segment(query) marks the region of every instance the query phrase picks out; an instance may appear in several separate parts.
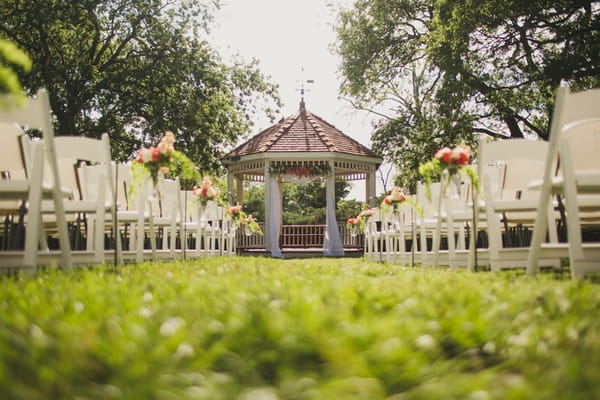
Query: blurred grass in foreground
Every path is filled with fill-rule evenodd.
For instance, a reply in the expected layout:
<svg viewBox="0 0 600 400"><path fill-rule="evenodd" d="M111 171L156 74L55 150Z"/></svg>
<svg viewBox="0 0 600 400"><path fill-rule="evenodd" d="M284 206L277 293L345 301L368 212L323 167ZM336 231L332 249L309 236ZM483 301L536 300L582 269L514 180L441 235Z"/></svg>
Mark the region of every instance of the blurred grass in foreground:
<svg viewBox="0 0 600 400"><path fill-rule="evenodd" d="M513 272L495 274L407 268L352 259L275 260L266 258L236 257L165 263L148 263L117 268L99 267L68 272L47 270L33 276L0 276L0 398L5 399L239 399L248 400L313 399L600 399L600 285L590 281L573 281L544 273L532 278Z"/></svg>

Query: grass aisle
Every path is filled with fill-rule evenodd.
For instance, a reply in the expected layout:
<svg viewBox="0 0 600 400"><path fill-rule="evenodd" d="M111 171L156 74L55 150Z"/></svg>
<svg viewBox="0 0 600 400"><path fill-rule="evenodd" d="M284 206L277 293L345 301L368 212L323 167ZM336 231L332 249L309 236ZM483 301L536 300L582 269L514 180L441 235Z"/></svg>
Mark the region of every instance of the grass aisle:
<svg viewBox="0 0 600 400"><path fill-rule="evenodd" d="M0 398L5 399L229 399L258 400L297 399L600 399L600 285L589 281L579 282L544 274L533 278L511 273L473 273L415 269L365 262L359 259L323 259L279 260L246 257L205 259L188 262L143 264L115 269L97 268L67 272L46 271L34 276L0 276Z"/></svg>

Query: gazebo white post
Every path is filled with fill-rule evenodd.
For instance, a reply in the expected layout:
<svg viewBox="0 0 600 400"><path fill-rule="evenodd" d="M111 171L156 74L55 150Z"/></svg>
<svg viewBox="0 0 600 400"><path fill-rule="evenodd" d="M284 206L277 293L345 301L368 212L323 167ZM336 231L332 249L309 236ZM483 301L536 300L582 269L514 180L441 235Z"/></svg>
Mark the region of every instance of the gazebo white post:
<svg viewBox="0 0 600 400"><path fill-rule="evenodd" d="M264 236L265 249L268 253L271 251L270 228L270 215L269 211L271 206L270 201L271 196L270 171L270 161L265 159L264 168L264 197L265 209L264 214L265 218L264 229Z"/></svg>
<svg viewBox="0 0 600 400"><path fill-rule="evenodd" d="M235 177L236 185L236 199L238 204L243 204L243 178L239 177Z"/></svg>
<svg viewBox="0 0 600 400"><path fill-rule="evenodd" d="M326 186L326 228L323 247L324 255L329 256L344 256L344 251L340 236L335 213L336 206L335 201L335 167L334 162L330 159L329 164L331 172L327 175Z"/></svg>
<svg viewBox="0 0 600 400"><path fill-rule="evenodd" d="M376 189L376 174L375 170L373 166L369 166L369 170L366 176L365 192L366 198L365 202L371 207L375 206L374 201L375 203Z"/></svg>
<svg viewBox="0 0 600 400"><path fill-rule="evenodd" d="M227 188L228 192L227 201L233 201L233 196L234 180L234 176L232 172L228 169L227 184Z"/></svg>

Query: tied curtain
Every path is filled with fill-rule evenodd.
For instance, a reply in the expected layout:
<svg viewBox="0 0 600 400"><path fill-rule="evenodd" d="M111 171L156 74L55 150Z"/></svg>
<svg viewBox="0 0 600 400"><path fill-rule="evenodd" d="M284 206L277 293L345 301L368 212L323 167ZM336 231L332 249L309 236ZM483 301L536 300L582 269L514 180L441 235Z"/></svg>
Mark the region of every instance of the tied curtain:
<svg viewBox="0 0 600 400"><path fill-rule="evenodd" d="M326 185L326 228L323 246L323 252L325 256L343 256L344 252L343 245L341 241L340 235L335 213L336 206L335 197L335 177L333 173L328 175Z"/></svg>
<svg viewBox="0 0 600 400"><path fill-rule="evenodd" d="M276 176L271 176L268 183L270 185L269 198L270 209L267 210L269 217L269 228L270 250L272 257L282 257L282 253L279 244L279 238L281 233L282 217L282 194L281 183Z"/></svg>

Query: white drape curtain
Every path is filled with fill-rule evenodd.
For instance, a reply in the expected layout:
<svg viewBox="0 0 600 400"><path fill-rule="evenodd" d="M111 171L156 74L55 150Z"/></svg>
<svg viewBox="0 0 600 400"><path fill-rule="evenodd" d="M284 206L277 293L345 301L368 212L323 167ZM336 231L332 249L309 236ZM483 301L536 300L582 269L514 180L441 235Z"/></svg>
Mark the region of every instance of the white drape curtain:
<svg viewBox="0 0 600 400"><path fill-rule="evenodd" d="M343 245L340 236L335 213L336 206L335 199L335 177L333 173L330 173L327 179L326 190L326 228L323 247L323 252L325 256L343 256L344 252Z"/></svg>
<svg viewBox="0 0 600 400"><path fill-rule="evenodd" d="M270 205L269 210L265 210L269 213L269 229L270 249L272 257L282 257L282 253L279 244L279 238L281 231L282 217L281 208L282 210L281 197L281 184L277 177L271 176L268 184L270 185L269 196L269 203Z"/></svg>

